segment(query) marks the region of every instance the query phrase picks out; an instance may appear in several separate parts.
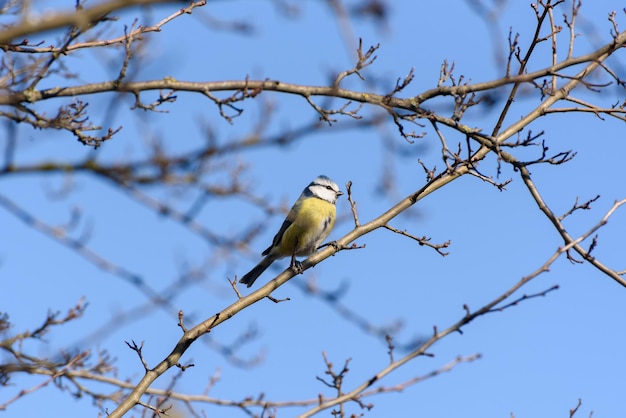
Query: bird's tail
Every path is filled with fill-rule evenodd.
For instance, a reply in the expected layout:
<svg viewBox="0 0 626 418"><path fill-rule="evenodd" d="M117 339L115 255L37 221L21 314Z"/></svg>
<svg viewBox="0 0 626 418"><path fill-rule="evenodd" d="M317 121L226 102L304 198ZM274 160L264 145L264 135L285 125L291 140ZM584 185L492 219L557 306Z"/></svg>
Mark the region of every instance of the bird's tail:
<svg viewBox="0 0 626 418"><path fill-rule="evenodd" d="M251 287L256 280L273 262L275 258L268 256L263 258L261 262L239 280L239 283L245 284L248 288Z"/></svg>

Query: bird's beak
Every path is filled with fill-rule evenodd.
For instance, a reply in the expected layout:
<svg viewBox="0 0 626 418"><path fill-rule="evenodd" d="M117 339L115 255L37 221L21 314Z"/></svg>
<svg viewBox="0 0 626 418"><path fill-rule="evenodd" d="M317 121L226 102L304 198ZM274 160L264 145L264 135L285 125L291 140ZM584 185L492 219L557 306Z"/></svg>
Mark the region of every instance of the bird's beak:
<svg viewBox="0 0 626 418"><path fill-rule="evenodd" d="M344 194L342 191L338 191L337 193L337 197L338 197Z"/></svg>

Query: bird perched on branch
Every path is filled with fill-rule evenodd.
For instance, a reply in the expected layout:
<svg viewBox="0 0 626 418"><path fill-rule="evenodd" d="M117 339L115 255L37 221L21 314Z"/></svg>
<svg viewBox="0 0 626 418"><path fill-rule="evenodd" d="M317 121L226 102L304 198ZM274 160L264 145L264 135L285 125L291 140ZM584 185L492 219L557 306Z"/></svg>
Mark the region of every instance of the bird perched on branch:
<svg viewBox="0 0 626 418"><path fill-rule="evenodd" d="M322 175L313 180L304 190L289 212L281 227L275 236L271 245L262 253L264 257L259 264L241 278L239 282L250 287L255 281L275 260L291 256L291 268L300 269L300 263L296 260L295 256L308 256L315 252L322 242L330 233L334 225L336 217L336 199L343 194L339 189L336 183L329 178Z"/></svg>

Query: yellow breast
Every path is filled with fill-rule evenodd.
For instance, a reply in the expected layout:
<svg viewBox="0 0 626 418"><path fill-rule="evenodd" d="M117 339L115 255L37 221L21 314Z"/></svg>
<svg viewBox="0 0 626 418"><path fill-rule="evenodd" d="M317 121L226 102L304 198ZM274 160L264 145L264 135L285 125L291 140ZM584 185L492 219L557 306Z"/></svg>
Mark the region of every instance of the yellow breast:
<svg viewBox="0 0 626 418"><path fill-rule="evenodd" d="M307 256L315 252L322 242L329 234L334 226L336 215L336 206L322 199L311 197L302 200L295 205L293 209L295 213L293 223L286 229L276 251L283 256L290 256L294 253L299 256Z"/></svg>

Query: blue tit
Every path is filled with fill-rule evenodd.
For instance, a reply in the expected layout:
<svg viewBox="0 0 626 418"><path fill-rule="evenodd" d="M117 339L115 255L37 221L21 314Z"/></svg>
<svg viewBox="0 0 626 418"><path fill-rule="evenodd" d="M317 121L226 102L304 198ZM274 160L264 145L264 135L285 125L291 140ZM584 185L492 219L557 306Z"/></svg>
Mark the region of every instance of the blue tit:
<svg viewBox="0 0 626 418"><path fill-rule="evenodd" d="M281 227L275 236L272 243L262 254L265 258L255 267L241 278L239 282L251 287L255 281L275 260L291 256L291 268L298 267L300 263L294 257L299 256L308 256L314 253L333 228L336 218L336 199L343 194L339 189L337 184L327 177L322 175L313 180L304 190L289 212Z"/></svg>

